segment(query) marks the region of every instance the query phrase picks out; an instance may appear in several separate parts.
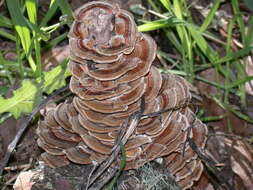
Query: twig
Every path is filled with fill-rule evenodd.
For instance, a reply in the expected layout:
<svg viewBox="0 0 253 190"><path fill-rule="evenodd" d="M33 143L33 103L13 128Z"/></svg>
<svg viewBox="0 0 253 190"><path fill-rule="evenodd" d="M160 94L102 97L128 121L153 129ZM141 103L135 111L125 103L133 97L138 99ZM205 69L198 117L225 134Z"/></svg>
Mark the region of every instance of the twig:
<svg viewBox="0 0 253 190"><path fill-rule="evenodd" d="M25 120L21 125L15 137L12 141L8 146L7 151L0 166L0 174L1 176L5 167L8 163L10 157L17 144L22 136L25 130L27 129L28 125L36 114L38 113L40 109L44 108L49 101L59 94L69 89L68 85L62 88L57 90L51 94L44 100L43 100L41 104L34 109L30 115Z"/></svg>
<svg viewBox="0 0 253 190"><path fill-rule="evenodd" d="M89 190L88 189L90 183L90 180L94 172L98 169L99 165L99 163L98 162L94 162L93 165L93 167L88 177L87 184L85 190Z"/></svg>
<svg viewBox="0 0 253 190"><path fill-rule="evenodd" d="M113 180L110 183L106 188L106 190L112 190L115 184L121 173L124 169L126 165L126 151L124 145L120 142L121 153L122 155L120 167L118 171L114 176Z"/></svg>
<svg viewBox="0 0 253 190"><path fill-rule="evenodd" d="M118 137L115 141L115 144L113 148L112 147L112 152L111 156L102 162L97 169L99 169L97 171L92 178L91 180L90 178L90 183L87 183L86 189L87 189L104 173L106 169L108 169L111 165L115 159L116 159L120 152L120 144L122 143L123 147L127 141L131 135L132 135L138 124L145 109L145 101L144 97L142 97L141 102L140 110L133 114L122 123L119 133ZM114 173L112 176L111 174L108 176L111 176L109 180L113 177Z"/></svg>
<svg viewBox="0 0 253 190"><path fill-rule="evenodd" d="M186 104L181 105L171 108L170 108L156 112L151 113L147 114L145 114L141 115L141 119L143 119L155 117L159 116L164 113L167 112L171 111L175 111L185 107L187 106L187 102Z"/></svg>
<svg viewBox="0 0 253 190"><path fill-rule="evenodd" d="M100 190L111 180L114 175L115 177L118 168L116 167L112 168L112 167L108 169L107 174L106 176L105 174L105 178L97 184L98 185L89 189L91 190Z"/></svg>
<svg viewBox="0 0 253 190"><path fill-rule="evenodd" d="M6 190L8 187L9 186L13 186L13 183L17 178L19 174L15 174L12 178L11 176L11 180L10 178L7 182L5 182L3 187L2 190Z"/></svg>
<svg viewBox="0 0 253 190"><path fill-rule="evenodd" d="M5 167L4 170L9 171L21 170L28 167L32 167L31 166L30 162L29 164L18 165L14 166Z"/></svg>
<svg viewBox="0 0 253 190"><path fill-rule="evenodd" d="M19 174L14 175L11 179L10 179L6 182L5 183L2 189L3 190L7 189L8 186L12 186L13 185L12 182L16 180L18 178ZM31 167L32 161L34 159L31 158L29 162L29 164L25 164L21 166L25 166L22 168L22 172L25 171L26 171Z"/></svg>
<svg viewBox="0 0 253 190"><path fill-rule="evenodd" d="M90 184L87 184L88 187L92 185L105 171L108 167L110 167L113 162L117 157L119 155L120 149L120 147L117 143L115 147L114 145L113 151L110 157L102 162L102 164L100 165L96 174L94 174L94 177L90 180ZM138 123L140 119L140 115L138 114L133 114L135 115L130 118L132 119L127 119L127 121L121 126L123 126L122 129L126 128L125 127L125 126L129 126L129 128L127 128L127 130L125 134L122 138L122 144L125 144L127 140L130 136L138 124Z"/></svg>
<svg viewBox="0 0 253 190"><path fill-rule="evenodd" d="M85 189L89 189L100 176L104 174L105 170L111 167L112 164L120 153L120 143L122 143L122 145L126 145L125 144L136 128L140 120L143 119L151 117L155 117L159 116L163 113L170 111L174 111L182 108L186 106L186 104L185 104L171 108L148 114L143 115L143 113L145 109L145 100L143 96L141 100L140 110L133 114L125 120L122 124L120 128L119 133L115 141L115 145L112 149L112 153L110 157L105 160L97 167L93 168L92 172L94 172L89 178L88 182ZM105 179L104 181L105 184L112 178L114 174L110 173L106 181ZM93 171L97 170L97 172L96 173Z"/></svg>

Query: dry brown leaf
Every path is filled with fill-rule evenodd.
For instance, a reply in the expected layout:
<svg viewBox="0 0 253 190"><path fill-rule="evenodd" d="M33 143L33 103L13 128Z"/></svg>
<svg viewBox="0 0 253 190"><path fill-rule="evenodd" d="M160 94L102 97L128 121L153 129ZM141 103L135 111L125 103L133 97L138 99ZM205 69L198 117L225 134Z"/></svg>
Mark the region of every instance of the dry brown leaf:
<svg viewBox="0 0 253 190"><path fill-rule="evenodd" d="M249 190L253 188L253 147L242 140L237 136L231 135L226 133L218 132L213 133L208 139L207 148L207 152L210 157L218 163L221 163L222 168L231 168L223 173L219 174L223 178L230 180L230 183L237 186L241 186L240 190L241 189L245 189ZM226 177L231 176L228 178Z"/></svg>
<svg viewBox="0 0 253 190"><path fill-rule="evenodd" d="M42 59L43 69L46 71L48 71L54 67L55 67L63 62L64 60L65 59L69 57L69 46L67 45L63 45L65 46L58 46L51 49L42 55Z"/></svg>
<svg viewBox="0 0 253 190"><path fill-rule="evenodd" d="M253 76L253 63L252 56L248 56L247 59L246 63L245 70L248 76ZM253 80L250 81L245 84L246 92L251 95L253 95ZM253 51L252 54L253 56Z"/></svg>
<svg viewBox="0 0 253 190"><path fill-rule="evenodd" d="M31 182L33 181L31 180L35 175L37 173L30 171L26 171L28 172L21 172L17 178L14 185L13 184L13 189L16 190L31 190L32 187L35 182Z"/></svg>

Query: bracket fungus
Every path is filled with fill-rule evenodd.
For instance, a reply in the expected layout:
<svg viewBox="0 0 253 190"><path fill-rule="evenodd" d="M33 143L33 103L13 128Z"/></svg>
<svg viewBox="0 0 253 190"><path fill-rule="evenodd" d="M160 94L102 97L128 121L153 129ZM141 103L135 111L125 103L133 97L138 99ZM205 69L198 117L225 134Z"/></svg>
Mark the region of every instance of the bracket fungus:
<svg viewBox="0 0 253 190"><path fill-rule="evenodd" d="M132 15L126 11L121 9L116 5L112 5L108 3L96 1L84 5L75 12L74 22L69 33L70 53L70 60L69 67L72 73L70 84L70 89L75 95L71 103L60 103L55 109L51 109L45 114L45 118L39 122L37 133L39 137L38 145L46 151L40 156L50 167L60 167L72 162L80 164L90 164L94 162L99 163L110 156L122 124L129 116L137 112L140 108L142 98L145 102L144 115L171 109L156 116L141 119L125 144L126 154L126 169L135 169L156 158L163 157L166 165L182 189L186 189L192 186L200 177L204 167L197 155L187 142L187 138L191 137L199 148L205 148L207 128L194 114L189 107L191 85L181 77L170 74L162 75L152 64L156 56L156 44L150 36L138 32ZM174 107L181 107L173 110Z"/></svg>

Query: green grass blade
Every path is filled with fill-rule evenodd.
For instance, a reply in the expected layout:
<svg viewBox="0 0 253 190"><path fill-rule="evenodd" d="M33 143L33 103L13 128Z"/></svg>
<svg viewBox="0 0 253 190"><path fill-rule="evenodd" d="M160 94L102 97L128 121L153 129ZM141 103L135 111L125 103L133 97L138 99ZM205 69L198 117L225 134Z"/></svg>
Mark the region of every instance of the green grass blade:
<svg viewBox="0 0 253 190"><path fill-rule="evenodd" d="M179 75L183 76L187 76L187 73L184 71L179 70L175 70L165 69L167 70L163 69L159 69L160 72L163 73L167 73Z"/></svg>
<svg viewBox="0 0 253 190"><path fill-rule="evenodd" d="M247 115L243 114L242 112L232 108L230 105L226 104L224 106L230 111L240 118L250 123L253 123L253 119L251 118Z"/></svg>
<svg viewBox="0 0 253 190"><path fill-rule="evenodd" d="M36 33L38 38L40 38L44 41L48 41L50 38L50 34L40 29L42 28L39 27L35 24L31 22L27 19L25 18L26 23L28 27L32 32L33 30L33 34Z"/></svg>
<svg viewBox="0 0 253 190"><path fill-rule="evenodd" d="M242 84L246 84L245 83L250 81L253 80L253 76L246 76L244 77L239 79L227 86L227 88L233 88L238 86Z"/></svg>
<svg viewBox="0 0 253 190"><path fill-rule="evenodd" d="M200 28L199 32L201 33L205 31L208 27L212 21L218 8L219 8L221 1L222 0L214 0L213 5L210 11L204 21Z"/></svg>
<svg viewBox="0 0 253 190"><path fill-rule="evenodd" d="M49 41L46 46L43 47L46 49L47 49L51 48L55 46L62 41L67 38L68 33L66 32Z"/></svg>
<svg viewBox="0 0 253 190"><path fill-rule="evenodd" d="M161 12L160 11L159 9L153 1L154 0L147 0L149 5L157 12ZM155 0L155 1L156 1L157 0Z"/></svg>
<svg viewBox="0 0 253 190"><path fill-rule="evenodd" d="M245 45L247 44L246 40L246 36L244 20L243 16L240 10L239 0L232 0L231 2L234 14L234 16L239 26L241 40L246 50L247 47ZM244 108L246 105L246 92L245 85L243 84L238 87L239 89L238 94L240 97L241 103ZM243 58L243 64L236 64L236 68L238 73L238 78L240 79L245 76L246 76L245 70L244 66L245 67L246 60L247 59Z"/></svg>
<svg viewBox="0 0 253 190"><path fill-rule="evenodd" d="M39 40L39 36L44 36L40 34L43 32L38 28L36 24L37 22L37 6L35 0L26 0L25 3L29 19L30 23L25 19L28 26L32 27L33 38L35 54L36 63L37 67L36 68L36 72L35 72L37 77L40 77L42 74L41 55L41 50Z"/></svg>
<svg viewBox="0 0 253 190"><path fill-rule="evenodd" d="M184 67L184 69L187 74L187 78L189 81L193 81L195 75L193 67L193 43L192 39L187 30L185 26L178 26L177 24L176 29L183 47L182 50L182 59ZM174 0L173 1L174 9L174 13L177 18L183 21L185 13L188 11L186 5L185 7L182 1ZM183 11L184 9L184 13Z"/></svg>
<svg viewBox="0 0 253 190"><path fill-rule="evenodd" d="M42 70L41 55L41 49L38 37L36 36L38 36L35 32L34 38L35 36L34 45L35 52L36 62L37 67L36 72L36 76L40 77L42 74Z"/></svg>
<svg viewBox="0 0 253 190"><path fill-rule="evenodd" d="M233 52L229 53L225 56L214 62L215 64L219 64L230 61L235 60L242 57L246 56L250 53L253 48L253 46L248 46L250 47L245 47L245 48L240 50L236 52Z"/></svg>
<svg viewBox="0 0 253 190"><path fill-rule="evenodd" d="M171 7L170 0L160 0L160 1L165 8L169 11L171 11Z"/></svg>
<svg viewBox="0 0 253 190"><path fill-rule="evenodd" d="M234 14L236 17L237 22L239 26L240 31L243 44L245 44L246 43L245 38L245 27L242 15L240 11L239 4L238 0L232 0L231 3L232 3L232 7L234 12Z"/></svg>
<svg viewBox="0 0 253 190"><path fill-rule="evenodd" d="M40 24L40 27L42 27L46 26L48 22L53 16L56 12L58 8L58 5L57 0L51 0L50 4L49 9L46 14L43 18Z"/></svg>
<svg viewBox="0 0 253 190"><path fill-rule="evenodd" d="M16 37L9 33L1 29L0 30L0 36L1 36L13 41L16 41Z"/></svg>
<svg viewBox="0 0 253 190"><path fill-rule="evenodd" d="M21 45L20 38L17 37L16 46L17 62L18 60L19 66L19 74L21 77L22 80L24 77L24 68L21 56Z"/></svg>
<svg viewBox="0 0 253 190"><path fill-rule="evenodd" d="M232 36L232 33L234 25L235 20L233 19L229 22L228 27L228 31L227 42L225 47L226 51L226 54L231 53ZM229 62L226 62L225 69L226 67L225 71L226 69L225 76L225 85L226 87L230 84L230 67ZM224 96L224 102L227 103L228 103L229 99L228 101L229 95L229 90L227 87L225 91Z"/></svg>
<svg viewBox="0 0 253 190"><path fill-rule="evenodd" d="M23 15L22 16L21 7L19 1L17 1L14 3L13 4L13 0L6 0L7 6L13 22L15 29L17 32L20 38L22 46L26 54L30 66L35 73L36 69L36 66L32 57L30 53L29 55L29 49L31 45L31 41L30 32L26 24L26 22Z"/></svg>
<svg viewBox="0 0 253 190"><path fill-rule="evenodd" d="M226 116L226 114L222 114L224 115L214 116L209 116L201 118L202 123L203 122L207 122L218 121L224 119Z"/></svg>
<svg viewBox="0 0 253 190"><path fill-rule="evenodd" d="M4 58L1 52L0 53L0 77L6 78L8 79L10 84L13 85L14 83L14 79L12 75L13 72L10 72L10 67L9 67L10 65Z"/></svg>
<svg viewBox="0 0 253 190"><path fill-rule="evenodd" d="M177 18L182 19L183 19L182 6L181 2L180 4L181 1L177 0L173 0L174 10L174 14L175 14Z"/></svg>
<svg viewBox="0 0 253 190"><path fill-rule="evenodd" d="M142 32L146 32L155 30L163 28L165 28L177 25L183 25L184 23L185 22L174 17L169 17L168 19L164 19L148 22L139 26L138 27L138 31Z"/></svg>
<svg viewBox="0 0 253 190"><path fill-rule="evenodd" d="M192 37L193 37L198 46L203 53L209 60L210 62L214 62L218 57L217 53L214 51L212 49L208 44L202 35L198 32L197 28L196 28L191 25L187 25Z"/></svg>
<svg viewBox="0 0 253 190"><path fill-rule="evenodd" d="M35 0L25 0L26 10L27 8L28 17L31 23L36 24L37 18L37 8Z"/></svg>
<svg viewBox="0 0 253 190"><path fill-rule="evenodd" d="M157 55L158 55L162 57L166 60L172 64L176 66L177 64L177 62L166 53L160 50L157 50Z"/></svg>
<svg viewBox="0 0 253 190"><path fill-rule="evenodd" d="M166 36L178 51L179 52L182 54L183 54L182 49L183 48L181 43L179 41L175 34L172 30L173 29L165 29L165 34Z"/></svg>
<svg viewBox="0 0 253 190"><path fill-rule="evenodd" d="M0 15L0 27L12 28L13 26L12 21L8 18L2 15Z"/></svg>
<svg viewBox="0 0 253 190"><path fill-rule="evenodd" d="M68 17L73 17L73 15L71 7L68 2L67 0L56 0L58 1L58 5L60 8L63 14L64 15L68 15Z"/></svg>
<svg viewBox="0 0 253 190"><path fill-rule="evenodd" d="M139 26L138 27L138 31L141 32L146 32L155 30L167 27L167 24L165 20L157 20L159 21L154 21L148 22Z"/></svg>

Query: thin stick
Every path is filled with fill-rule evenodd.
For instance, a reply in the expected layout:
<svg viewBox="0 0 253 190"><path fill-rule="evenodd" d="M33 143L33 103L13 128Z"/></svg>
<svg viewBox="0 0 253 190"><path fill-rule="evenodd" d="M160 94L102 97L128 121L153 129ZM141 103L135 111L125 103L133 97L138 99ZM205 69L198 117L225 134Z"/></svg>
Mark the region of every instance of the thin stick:
<svg viewBox="0 0 253 190"><path fill-rule="evenodd" d="M112 149L112 153L110 157L103 161L99 167L97 172L91 180L90 178L90 183L88 184L87 182L87 188L91 186L105 171L106 169L110 167L114 160L116 159L120 152L120 142L124 146L131 135L132 135L136 128L138 124L145 109L145 98L143 97L142 96L141 101L140 110L133 114L125 120L124 121L121 126L119 133L118 138L116 138L114 147Z"/></svg>
<svg viewBox="0 0 253 190"><path fill-rule="evenodd" d="M119 154L120 150L120 145L119 147L118 142L115 147L112 149L114 150L109 158L107 159L100 165L96 174L94 174L95 176L90 180L90 184L87 184L88 187L92 185L105 171L108 167L110 167L113 162ZM121 141L123 145L127 142L128 138L129 138L136 127L138 125L139 115L135 114L129 123L129 121L126 122L131 124L127 125L129 127L125 134L122 138L122 141Z"/></svg>
<svg viewBox="0 0 253 190"><path fill-rule="evenodd" d="M145 114L141 115L141 118L139 119L143 119L150 118L160 116L162 114L166 112L179 110L179 109L183 108L187 106L187 104L182 104L184 105L175 106L177 107L170 108L156 112L151 113L147 114Z"/></svg>
<svg viewBox="0 0 253 190"><path fill-rule="evenodd" d="M32 167L31 166L30 162L29 164L18 165L14 166L5 167L4 170L9 171L21 170L28 167Z"/></svg>

